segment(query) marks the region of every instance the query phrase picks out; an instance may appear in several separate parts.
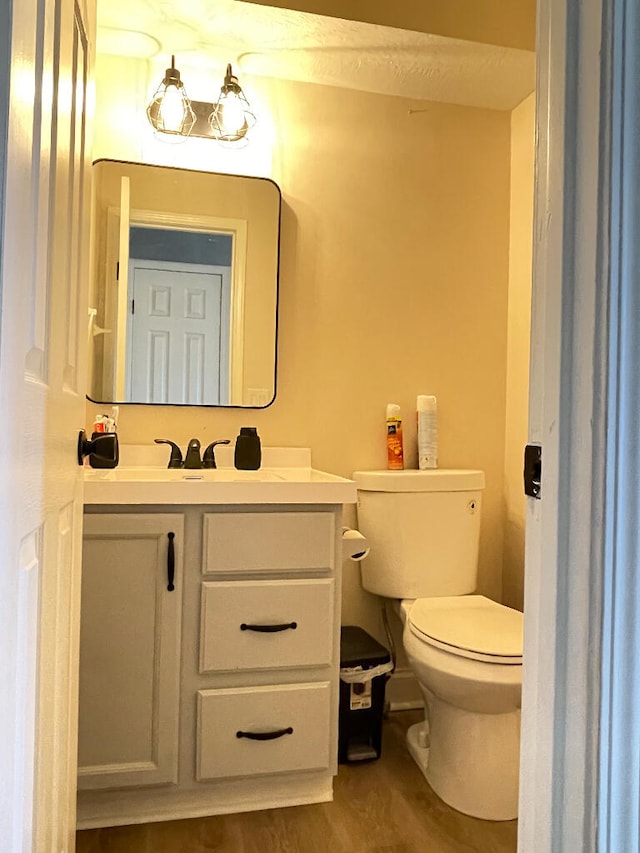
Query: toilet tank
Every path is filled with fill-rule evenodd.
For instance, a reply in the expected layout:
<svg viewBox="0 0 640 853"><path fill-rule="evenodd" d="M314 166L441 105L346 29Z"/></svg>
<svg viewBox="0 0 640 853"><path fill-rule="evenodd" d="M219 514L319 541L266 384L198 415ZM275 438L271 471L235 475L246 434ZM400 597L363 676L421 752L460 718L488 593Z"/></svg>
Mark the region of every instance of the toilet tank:
<svg viewBox="0 0 640 853"><path fill-rule="evenodd" d="M391 598L417 598L468 594L476 590L482 491L484 487L484 471L464 469L436 469L425 471L359 471L352 474L358 489L358 527L370 541L370 554L361 563L363 587L372 593Z"/></svg>

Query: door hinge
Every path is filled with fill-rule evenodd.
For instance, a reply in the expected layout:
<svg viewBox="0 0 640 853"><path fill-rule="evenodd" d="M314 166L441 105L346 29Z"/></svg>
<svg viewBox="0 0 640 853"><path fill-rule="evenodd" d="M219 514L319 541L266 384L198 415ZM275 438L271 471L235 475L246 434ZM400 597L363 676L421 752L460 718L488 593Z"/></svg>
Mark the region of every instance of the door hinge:
<svg viewBox="0 0 640 853"><path fill-rule="evenodd" d="M133 315L135 312L135 299L132 299L131 302L131 314Z"/></svg>
<svg viewBox="0 0 640 853"><path fill-rule="evenodd" d="M542 463L541 459L542 453L542 448L538 445L526 445L524 453L524 487L525 495L538 499L541 499L541 471Z"/></svg>
<svg viewBox="0 0 640 853"><path fill-rule="evenodd" d="M116 280L120 281L119 280L119 262L120 261L116 262Z"/></svg>

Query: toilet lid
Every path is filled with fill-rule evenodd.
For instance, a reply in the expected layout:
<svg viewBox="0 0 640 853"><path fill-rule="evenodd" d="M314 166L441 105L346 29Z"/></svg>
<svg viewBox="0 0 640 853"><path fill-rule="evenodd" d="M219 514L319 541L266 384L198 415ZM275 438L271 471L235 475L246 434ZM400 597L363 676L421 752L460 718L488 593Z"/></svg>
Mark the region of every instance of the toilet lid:
<svg viewBox="0 0 640 853"><path fill-rule="evenodd" d="M523 643L523 620L522 613L478 595L417 599L409 611L409 623L414 634L430 644L464 657L496 663L521 664Z"/></svg>

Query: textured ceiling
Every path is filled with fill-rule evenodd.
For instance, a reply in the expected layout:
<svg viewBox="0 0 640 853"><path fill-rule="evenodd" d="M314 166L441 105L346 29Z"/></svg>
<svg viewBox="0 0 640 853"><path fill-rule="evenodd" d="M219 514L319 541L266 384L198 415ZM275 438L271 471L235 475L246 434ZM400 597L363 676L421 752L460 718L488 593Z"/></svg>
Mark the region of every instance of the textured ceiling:
<svg viewBox="0 0 640 853"><path fill-rule="evenodd" d="M512 109L535 88L535 60L533 52L470 42L283 9L224 0L98 0L98 52L157 60L161 68L169 64L170 55L175 53L177 67L223 68L231 61L235 72L350 88L369 92L497 109Z"/></svg>

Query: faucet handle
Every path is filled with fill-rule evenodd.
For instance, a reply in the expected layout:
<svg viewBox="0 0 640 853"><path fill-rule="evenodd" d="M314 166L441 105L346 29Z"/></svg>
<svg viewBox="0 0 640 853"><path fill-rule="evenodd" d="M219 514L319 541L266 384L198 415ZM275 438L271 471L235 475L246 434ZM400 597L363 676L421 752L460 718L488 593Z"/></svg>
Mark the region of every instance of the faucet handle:
<svg viewBox="0 0 640 853"><path fill-rule="evenodd" d="M182 454L178 445L172 441L167 439L159 439L157 438L153 441L158 444L168 444L171 448L170 458L167 466L169 469L182 468L183 464Z"/></svg>
<svg viewBox="0 0 640 853"><path fill-rule="evenodd" d="M230 440L227 439L223 440L217 440L208 445L203 454L202 461L202 467L205 468L213 469L217 468L215 457L215 446L223 444L230 445Z"/></svg>

